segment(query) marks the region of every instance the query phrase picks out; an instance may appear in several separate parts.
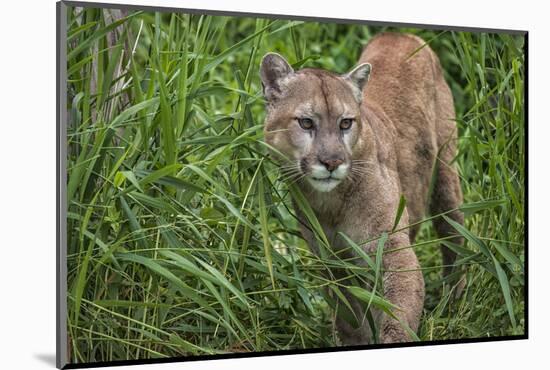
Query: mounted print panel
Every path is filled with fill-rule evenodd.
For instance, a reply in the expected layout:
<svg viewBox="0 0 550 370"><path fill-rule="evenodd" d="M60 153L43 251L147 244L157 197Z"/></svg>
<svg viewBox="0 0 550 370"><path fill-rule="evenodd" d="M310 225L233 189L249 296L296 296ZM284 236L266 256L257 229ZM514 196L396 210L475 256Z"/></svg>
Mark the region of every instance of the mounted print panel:
<svg viewBox="0 0 550 370"><path fill-rule="evenodd" d="M243 14L195 10L66 2L58 3L59 204L58 221L58 366L69 368L103 365L133 364L527 338L526 263L526 32L312 18L296 16Z"/></svg>

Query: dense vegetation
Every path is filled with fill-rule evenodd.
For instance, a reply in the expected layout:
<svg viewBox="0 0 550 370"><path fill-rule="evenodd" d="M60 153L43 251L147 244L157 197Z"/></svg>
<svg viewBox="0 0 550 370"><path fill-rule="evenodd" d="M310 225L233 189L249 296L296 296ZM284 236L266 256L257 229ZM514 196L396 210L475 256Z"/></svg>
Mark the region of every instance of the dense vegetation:
<svg viewBox="0 0 550 370"><path fill-rule="evenodd" d="M249 351L263 351L334 346L340 344L331 322L334 313L346 315L346 307L335 307L335 299L345 288L372 305L390 312L392 308L379 294L381 247L387 234L380 235L377 255L365 255L357 244L349 243L370 268L360 269L335 255L326 244L321 257L312 254L298 232L290 197L314 220L306 201L295 187L286 185L262 142L263 102L258 76L259 61L265 52L278 51L297 67L312 66L343 72L353 67L362 48L374 34L390 29L383 27L280 20L136 12L105 11L69 7L68 22L68 245L68 330L71 363ZM465 197L466 226L456 230L468 240L462 248L437 238L427 217L413 246L421 261L427 288L425 311L417 339L424 341L523 334L524 330L524 70L523 37L506 35L410 29L389 30L414 33L424 38L439 55L455 97L460 138L457 160ZM458 262L467 272L467 283L461 298L454 298L454 286L442 280L439 245L442 241L460 253ZM330 268L346 269L347 279L330 279ZM362 281L377 283L374 292L350 287Z"/></svg>

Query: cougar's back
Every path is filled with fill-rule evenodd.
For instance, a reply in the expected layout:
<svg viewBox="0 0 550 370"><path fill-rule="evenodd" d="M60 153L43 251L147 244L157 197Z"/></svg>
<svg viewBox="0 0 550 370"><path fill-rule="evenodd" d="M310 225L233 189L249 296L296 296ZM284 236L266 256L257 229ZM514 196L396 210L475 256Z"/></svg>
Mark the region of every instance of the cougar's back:
<svg viewBox="0 0 550 370"><path fill-rule="evenodd" d="M446 143L445 153L451 154L456 152L456 139L455 113L452 95L443 75L438 57L424 41L418 37L409 34L383 33L373 38L363 51L359 62L369 62L372 66L372 73L367 87L364 92L364 104L367 109L387 116L393 125L394 139L402 191L405 195L411 223L425 216L428 203L428 191L434 163L439 147Z"/></svg>

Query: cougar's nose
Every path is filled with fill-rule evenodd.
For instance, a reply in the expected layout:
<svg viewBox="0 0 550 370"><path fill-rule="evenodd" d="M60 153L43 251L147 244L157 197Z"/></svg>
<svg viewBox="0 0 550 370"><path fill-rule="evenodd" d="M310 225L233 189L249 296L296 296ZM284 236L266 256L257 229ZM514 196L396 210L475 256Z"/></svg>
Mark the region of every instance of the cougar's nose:
<svg viewBox="0 0 550 370"><path fill-rule="evenodd" d="M343 160L339 158L335 158L325 159L319 158L319 161L324 165L327 170L331 172L337 169L343 162Z"/></svg>

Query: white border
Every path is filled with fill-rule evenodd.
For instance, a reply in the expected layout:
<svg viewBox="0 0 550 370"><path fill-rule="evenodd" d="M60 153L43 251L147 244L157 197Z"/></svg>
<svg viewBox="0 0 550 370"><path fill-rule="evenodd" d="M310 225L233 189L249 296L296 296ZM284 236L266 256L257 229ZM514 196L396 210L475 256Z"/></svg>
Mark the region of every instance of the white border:
<svg viewBox="0 0 550 370"><path fill-rule="evenodd" d="M3 4L3 19L0 23L2 48L1 67L1 101L0 162L1 226L0 230L2 299L1 308L3 349L0 364L3 369L38 369L54 367L55 341L55 179L55 0L30 0L19 2L12 0ZM282 0L263 2L248 0L127 0L134 4L264 13L271 13L398 22L530 30L529 82L530 122L529 132L530 258L530 339L526 341L484 343L256 358L122 367L118 369L142 369L151 368L174 369L263 369L300 368L332 369L346 367L369 368L444 369L486 368L511 369L546 363L544 350L548 351L549 313L549 292L548 263L550 255L545 236L547 217L545 210L550 208L547 185L549 127L548 116L549 87L549 26L544 2L529 4L525 2L464 0L451 2L435 1L354 1Z"/></svg>

